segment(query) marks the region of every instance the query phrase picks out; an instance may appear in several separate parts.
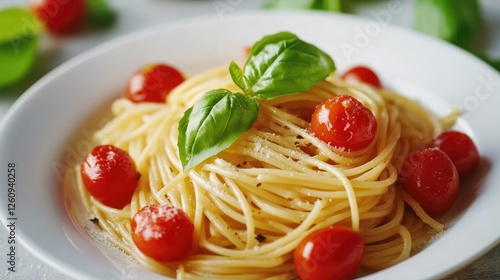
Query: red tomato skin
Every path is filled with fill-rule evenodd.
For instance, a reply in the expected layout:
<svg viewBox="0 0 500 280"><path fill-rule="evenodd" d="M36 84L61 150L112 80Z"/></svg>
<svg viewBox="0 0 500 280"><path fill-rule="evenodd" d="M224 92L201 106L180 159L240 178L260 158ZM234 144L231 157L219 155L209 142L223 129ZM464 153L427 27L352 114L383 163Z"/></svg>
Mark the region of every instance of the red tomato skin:
<svg viewBox="0 0 500 280"><path fill-rule="evenodd" d="M364 255L364 244L359 234L348 228L343 226L334 225L314 232L309 235L303 240L300 243L294 252L294 261L296 273L303 280L327 280L334 279L336 280L353 279L360 267L362 259Z"/></svg>
<svg viewBox="0 0 500 280"><path fill-rule="evenodd" d="M353 97L346 95L340 95L324 101L317 106L311 117L311 128L316 137L334 147L340 148L349 151L355 151L368 147L375 137L377 129L377 120L370 110Z"/></svg>
<svg viewBox="0 0 500 280"><path fill-rule="evenodd" d="M382 87L380 80L373 70L367 67L363 66L357 66L350 69L344 73L341 77L344 81L359 81L364 83L369 84L377 88L381 89Z"/></svg>
<svg viewBox="0 0 500 280"><path fill-rule="evenodd" d="M177 86L184 81L184 77L178 70L171 66L164 64L151 64L138 71L130 78L125 91L125 97L132 101L137 103L142 102L149 102L164 103L168 94Z"/></svg>
<svg viewBox="0 0 500 280"><path fill-rule="evenodd" d="M437 136L431 145L433 147L440 149L448 155L454 164L461 179L468 175L476 168L479 163L480 159L479 153L477 147L469 136L459 131L446 131Z"/></svg>
<svg viewBox="0 0 500 280"><path fill-rule="evenodd" d="M194 226L190 219L183 211L172 206L164 205L151 205L144 207L138 212L134 216L131 222L132 236L134 242L138 249L146 255L160 262L175 261L182 259L188 255L192 247L194 236Z"/></svg>
<svg viewBox="0 0 500 280"><path fill-rule="evenodd" d="M424 211L430 215L440 215L446 212L454 203L458 197L459 189L459 178L458 173L451 159L441 150L434 148L428 148L412 153L406 158L401 167L400 174L403 181L406 192L420 204Z"/></svg>
<svg viewBox="0 0 500 280"><path fill-rule="evenodd" d="M67 33L73 31L83 23L85 17L86 9L85 0L31 0L31 4L33 12L49 31L56 33Z"/></svg>
<svg viewBox="0 0 500 280"><path fill-rule="evenodd" d="M115 208L120 209L129 204L138 184L138 180L140 176L137 170L134 162L127 152L111 145L101 145L96 147L90 152L89 152L80 165L80 170L84 185L90 194L100 202L108 206Z"/></svg>

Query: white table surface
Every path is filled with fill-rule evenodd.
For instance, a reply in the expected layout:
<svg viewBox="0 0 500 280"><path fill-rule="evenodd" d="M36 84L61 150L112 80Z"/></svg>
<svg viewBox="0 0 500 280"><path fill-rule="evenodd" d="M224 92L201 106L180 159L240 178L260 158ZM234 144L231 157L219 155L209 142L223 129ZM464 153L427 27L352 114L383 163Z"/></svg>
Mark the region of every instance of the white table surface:
<svg viewBox="0 0 500 280"><path fill-rule="evenodd" d="M111 7L117 12L118 20L112 28L102 31L94 32L59 38L44 34L41 41L39 58L34 69L25 82L12 88L0 90L0 121L14 101L34 82L52 69L69 59L88 49L115 38L147 27L181 19L203 15L213 15L222 16L251 9L259 9L263 1L242 0L109 0ZM41 261L34 256L25 248L18 246L17 257L18 255L17 273L11 273L7 270L6 255L8 246L7 241L7 232L4 227L0 227L0 279L70 279ZM484 30L478 43L489 55L500 58L500 0L480 0L485 20ZM472 264L451 275L445 279L500 279L500 245ZM403 8L401 13L392 15L391 24L412 28L413 16L412 0L394 0L390 1L374 1L356 8L354 14L373 19L373 11L384 9L389 2L401 2ZM0 9L10 6L27 7L27 0L0 0ZM225 4L226 8L223 13L214 6Z"/></svg>

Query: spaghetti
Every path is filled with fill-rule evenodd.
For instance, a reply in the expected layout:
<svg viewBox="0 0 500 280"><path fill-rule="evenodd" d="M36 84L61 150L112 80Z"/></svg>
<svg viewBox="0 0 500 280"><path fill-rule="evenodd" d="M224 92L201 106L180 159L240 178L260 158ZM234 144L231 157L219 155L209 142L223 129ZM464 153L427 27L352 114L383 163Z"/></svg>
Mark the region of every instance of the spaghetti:
<svg viewBox="0 0 500 280"><path fill-rule="evenodd" d="M180 279L204 279L207 275L220 279L236 277L240 279L295 279L292 256L294 249L303 237L316 230L335 224L345 225L359 232L365 244L365 251L359 275L391 266L408 258L428 241L429 233L442 231L444 226L428 216L416 202L400 188L396 186L399 166L409 153L420 148L439 133L453 124L455 116L439 119L414 101L392 92L360 84L347 84L333 75L302 93L261 101L259 115L252 128L240 136L233 145L206 160L191 170L184 172L177 151L177 126L183 112L197 101L203 93L216 88L237 90L226 68L217 68L190 78L176 88L168 95L166 104L133 103L125 99L116 100L112 105L113 119L93 136L98 144L111 144L127 151L134 160L142 176L131 203L121 210L107 207L89 195L79 178L79 194L89 214L98 219L100 227L112 244L133 257L148 270ZM189 257L181 261L162 263L145 256L134 246L130 231L130 218L145 205L168 204L183 210L194 223L196 243ZM309 118L316 105L322 101L338 95L352 95L373 112L378 124L375 140L366 149L348 152L334 148L318 139L311 133Z"/></svg>

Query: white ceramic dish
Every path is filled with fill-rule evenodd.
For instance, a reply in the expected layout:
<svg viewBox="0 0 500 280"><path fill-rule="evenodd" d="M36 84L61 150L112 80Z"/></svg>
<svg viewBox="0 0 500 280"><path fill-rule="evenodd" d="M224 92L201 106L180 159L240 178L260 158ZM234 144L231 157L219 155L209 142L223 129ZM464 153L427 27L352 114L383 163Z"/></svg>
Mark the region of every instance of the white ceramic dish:
<svg viewBox="0 0 500 280"><path fill-rule="evenodd" d="M222 19L217 17L199 18L153 28L118 39L80 55L48 74L27 91L11 108L0 127L0 162L4 169L0 173L0 183L8 182L7 164L14 163L16 167L16 238L39 258L70 276L79 279L146 279L159 276L143 270L109 252L102 251L73 225L64 207L60 178L62 167L75 165L89 148L88 136L92 129L89 123L96 124L106 119L99 111L120 95L127 79L138 68L153 61L164 61L177 66L188 75L241 58L243 47L251 45L264 35L285 30L291 31L331 54L335 60L339 71L356 64L369 65L379 74L384 84L402 93L416 97L439 114L447 114L453 105L461 105L466 112L457 125L474 138L483 157L479 168L473 177L464 182L464 190L449 216L455 218L453 225L422 252L395 266L362 279L421 279L438 278L457 269L481 256L499 242L500 228L498 217L500 210L500 149L496 149L500 139L496 122L500 117L500 76L492 69L467 53L439 41L406 30L390 27L376 20L364 20L343 15L303 12L250 12L242 14L234 14ZM1 199L0 211L3 222L7 223L7 199ZM7 189L3 188L2 196L6 197Z"/></svg>

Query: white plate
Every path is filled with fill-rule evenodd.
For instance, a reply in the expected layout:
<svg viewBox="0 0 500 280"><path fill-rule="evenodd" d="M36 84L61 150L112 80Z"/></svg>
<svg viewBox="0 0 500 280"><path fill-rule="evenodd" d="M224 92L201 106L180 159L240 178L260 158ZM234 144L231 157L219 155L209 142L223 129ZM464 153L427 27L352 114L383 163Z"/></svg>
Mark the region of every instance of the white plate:
<svg viewBox="0 0 500 280"><path fill-rule="evenodd" d="M22 95L7 114L0 128L0 151L2 192L0 206L3 223L7 221L7 163L16 163L16 241L20 241L34 254L51 265L74 278L103 279L148 279L155 275L100 250L72 224L63 206L59 167L75 165L88 149L89 120L93 119L95 124L106 118L98 112L122 93L126 80L138 68L153 61L164 61L175 65L189 75L242 58L242 49L265 35L284 30L292 31L305 40L315 44L333 56L340 72L356 63L371 66L381 77L385 85L411 96L415 96L439 114L446 114L454 104L462 105L467 113L459 120L459 128L467 131L474 139L483 157L475 176L466 181L460 198L451 212L456 219L454 224L422 252L399 264L363 279L427 279L445 275L472 261L496 245L500 236L500 225L498 218L500 211L500 151L497 147L500 137L496 123L500 116L500 76L491 68L465 52L439 41L405 30L386 26L382 19L364 20L343 15L305 12L250 12L223 18L213 17L190 20L153 28L118 39L80 55L48 74Z"/></svg>

